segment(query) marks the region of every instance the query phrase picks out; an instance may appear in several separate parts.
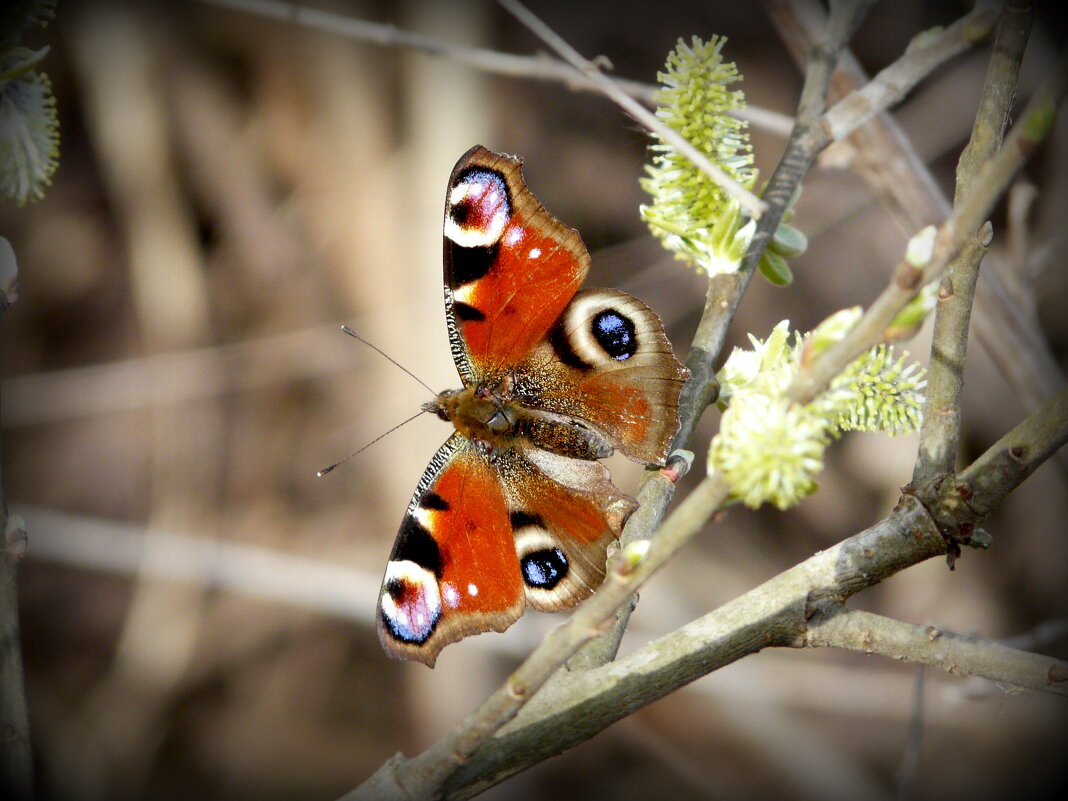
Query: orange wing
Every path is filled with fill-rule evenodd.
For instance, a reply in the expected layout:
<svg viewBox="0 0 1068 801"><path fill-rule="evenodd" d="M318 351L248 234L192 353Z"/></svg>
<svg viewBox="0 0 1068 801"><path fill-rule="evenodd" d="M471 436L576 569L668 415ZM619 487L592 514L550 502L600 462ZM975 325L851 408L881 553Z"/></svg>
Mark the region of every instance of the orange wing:
<svg viewBox="0 0 1068 801"><path fill-rule="evenodd" d="M570 607L593 592L604 578L607 545L617 538L635 502L612 486L608 472L601 463L572 459L536 449L498 451L492 462L464 437L455 433L435 455L420 481L401 526L384 577L378 605L378 632L385 651L393 657L419 660L432 667L444 645L481 632L506 630L521 614L526 603L548 612Z"/></svg>
<svg viewBox="0 0 1068 801"><path fill-rule="evenodd" d="M488 462L465 437L454 433L434 456L419 483L399 531L383 580L378 607L378 631L383 647L393 657L419 660L432 667L441 648L466 636L490 630L504 631L522 614L524 603L523 589L508 510L498 476Z"/></svg>
<svg viewBox="0 0 1068 801"><path fill-rule="evenodd" d="M516 385L523 393L519 400L527 407L561 414L590 423L629 458L648 463L663 463L678 425L678 398L690 372L676 360L659 318L641 301L619 290L588 289L578 292L535 352L516 371Z"/></svg>
<svg viewBox="0 0 1068 801"><path fill-rule="evenodd" d="M444 221L444 269L447 318L453 355L464 384L492 385L523 360L544 337L580 287L589 268L589 256L577 232L556 220L526 187L521 172L521 160L475 146L457 162L449 182Z"/></svg>
<svg viewBox="0 0 1068 801"><path fill-rule="evenodd" d="M514 478L503 485L510 508L516 548L528 603L541 611L557 611L571 606L593 593L602 583L605 573L607 547L618 538L627 518L636 506L636 502L613 486L608 470L599 462L571 458L535 448L510 451L503 459L501 472Z"/></svg>

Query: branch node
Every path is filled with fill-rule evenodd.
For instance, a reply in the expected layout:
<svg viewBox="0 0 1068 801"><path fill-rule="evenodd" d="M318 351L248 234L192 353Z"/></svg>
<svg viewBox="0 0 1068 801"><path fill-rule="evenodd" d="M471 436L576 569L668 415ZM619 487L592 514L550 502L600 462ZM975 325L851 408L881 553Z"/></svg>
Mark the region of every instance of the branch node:
<svg viewBox="0 0 1068 801"><path fill-rule="evenodd" d="M620 550L619 555L614 561L614 574L621 579L627 579L645 560L651 547L651 539L641 539L629 543Z"/></svg>
<svg viewBox="0 0 1068 801"><path fill-rule="evenodd" d="M659 473L673 484L677 484L678 481L687 474L692 466L695 454L691 451L683 449L676 449L669 457L664 467L660 469Z"/></svg>
<svg viewBox="0 0 1068 801"><path fill-rule="evenodd" d="M525 698L527 694L527 687L523 683L515 681L514 678L508 681L507 686L508 695L515 700L521 700Z"/></svg>
<svg viewBox="0 0 1068 801"><path fill-rule="evenodd" d="M992 241L994 233L992 222L988 220L986 220L977 232L976 239L983 248L988 248Z"/></svg>
<svg viewBox="0 0 1068 801"><path fill-rule="evenodd" d="M923 274L923 270L912 264L907 261L903 261L899 263L894 280L895 284L901 289L906 292L911 292L922 282Z"/></svg>
<svg viewBox="0 0 1068 801"><path fill-rule="evenodd" d="M963 544L975 549L982 550L989 549L993 543L993 538L991 534L984 529L977 527Z"/></svg>
<svg viewBox="0 0 1068 801"><path fill-rule="evenodd" d="M945 301L951 299L955 293L952 278L946 273L940 283L937 297L939 301Z"/></svg>
<svg viewBox="0 0 1068 801"><path fill-rule="evenodd" d="M25 556L28 544L28 538L24 519L21 515L11 514L6 521L3 544L3 552L17 563Z"/></svg>

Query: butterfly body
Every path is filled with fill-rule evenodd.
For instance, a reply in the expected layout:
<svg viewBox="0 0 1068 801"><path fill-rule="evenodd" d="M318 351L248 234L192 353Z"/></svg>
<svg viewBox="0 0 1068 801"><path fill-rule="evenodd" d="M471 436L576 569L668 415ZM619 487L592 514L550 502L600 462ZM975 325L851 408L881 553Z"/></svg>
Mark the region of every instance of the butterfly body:
<svg viewBox="0 0 1068 801"><path fill-rule="evenodd" d="M444 645L477 632L507 629L528 605L548 612L568 607L590 594L604 578L606 548L618 535L636 502L613 485L607 469L598 461L618 450L635 461L661 464L678 425L677 398L688 373L676 360L658 317L640 301L618 290L579 289L590 261L578 234L552 217L524 185L519 160L475 146L458 161L448 184L444 225L445 301L451 348L464 387L442 392L423 408L452 423L456 431L437 452L422 477L406 513L386 570L378 610L379 637L390 656L415 659L432 666Z"/></svg>

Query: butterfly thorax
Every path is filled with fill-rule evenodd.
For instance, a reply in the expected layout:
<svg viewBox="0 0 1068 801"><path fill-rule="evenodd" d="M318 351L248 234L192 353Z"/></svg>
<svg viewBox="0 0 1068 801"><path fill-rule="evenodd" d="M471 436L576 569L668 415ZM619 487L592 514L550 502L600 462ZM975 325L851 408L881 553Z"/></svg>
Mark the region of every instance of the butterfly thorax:
<svg viewBox="0 0 1068 801"><path fill-rule="evenodd" d="M423 407L444 420L451 421L459 432L472 441L495 445L504 445L517 433L519 418L517 408L510 401L509 393L502 387L492 388L470 386L462 389L442 391L433 402L427 404Z"/></svg>
<svg viewBox="0 0 1068 801"><path fill-rule="evenodd" d="M607 437L585 421L570 416L526 406L513 397L510 381L505 380L492 387L469 386L462 389L444 391L433 401L425 405L424 409L453 424L459 433L479 445L484 452L491 456L498 450L532 446L573 458L588 460L602 459L612 455L614 449Z"/></svg>

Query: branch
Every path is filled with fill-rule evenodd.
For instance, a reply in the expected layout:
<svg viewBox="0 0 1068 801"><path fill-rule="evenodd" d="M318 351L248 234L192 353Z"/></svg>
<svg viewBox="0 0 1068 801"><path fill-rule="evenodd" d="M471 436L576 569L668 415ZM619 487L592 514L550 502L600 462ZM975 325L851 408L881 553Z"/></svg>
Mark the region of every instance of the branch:
<svg viewBox="0 0 1068 801"><path fill-rule="evenodd" d="M960 407L972 304L980 267L986 248L974 240L947 269L939 290L926 392L927 398L913 482L924 483L936 475L952 472L957 454L961 416ZM970 188L983 164L995 155L1001 144L1015 97L1019 70L1028 38L1031 19L1030 0L1008 5L999 23L971 136L958 164L955 204L959 204Z"/></svg>
<svg viewBox="0 0 1068 801"><path fill-rule="evenodd" d="M983 165L970 190L936 232L930 252L921 258L907 256L897 264L890 283L876 299L848 335L812 360L796 380L789 394L796 402L804 402L812 398L859 355L885 339L887 330L896 317L925 284L940 278L950 259L957 255L968 240L976 236L991 210L1016 173L1046 135L1055 115L1056 108L1068 84L1068 52L1064 52L1053 74L1038 89L996 156Z"/></svg>
<svg viewBox="0 0 1068 801"><path fill-rule="evenodd" d="M921 33L914 37L901 57L878 73L865 87L851 93L828 110L819 121L822 135L826 138L823 146L844 138L877 114L897 103L918 83L946 61L988 37L998 19L999 2L978 2L973 9L949 26L936 28Z"/></svg>
<svg viewBox="0 0 1068 801"><path fill-rule="evenodd" d="M982 273L975 295L975 313L972 317L971 327L1026 410L1033 411L1048 397L1065 385L1063 373L1032 316L1008 290L999 272L1003 267L996 255L988 253L986 260L989 268ZM850 165L870 187L906 235L946 218L952 209L938 184L911 142L891 115L884 112L850 135L853 155ZM803 64L805 49L826 23L825 13L817 0L793 0L788 10L771 16L795 60ZM832 79L831 97L840 99L869 80L852 54L846 50ZM1059 454L1062 466L1068 465L1068 459L1063 452Z"/></svg>
<svg viewBox="0 0 1068 801"><path fill-rule="evenodd" d="M1068 387L1065 387L999 440L974 462L949 482L952 488L940 487L937 500L927 491L933 502L928 504L936 519L945 528L963 522L960 538L966 540L970 529L993 511L1005 496L1020 484L1068 440Z"/></svg>
<svg viewBox="0 0 1068 801"><path fill-rule="evenodd" d="M452 773L441 771L442 784L436 787L425 784L409 795L396 780L397 773L411 768L400 755L382 767L374 777L346 798L420 798L438 795L465 799L542 760L590 738L623 717L698 678L768 646L804 647L809 644L810 629L825 622L850 597L913 565L948 551L942 528L976 520L976 509L960 503L960 486L945 481L928 501L906 493L887 519L788 570L712 612L651 643L627 657L590 670L561 672L496 735L450 765ZM1026 476L1068 438L1068 389L1024 420L961 474L961 479L989 494L987 506L994 508ZM1002 645L990 660L991 678L1062 695L1068 694L1068 664L1043 657L1024 656ZM1014 481L1000 481L1005 443L1029 442L1028 454ZM687 497L660 530L678 540L677 517L692 500ZM979 656L965 662L971 675L985 675ZM374 795L392 786L392 795ZM934 647L925 654L949 653ZM708 478L698 488L707 488ZM655 550L660 535L652 541Z"/></svg>
<svg viewBox="0 0 1068 801"><path fill-rule="evenodd" d="M17 515L10 515L2 484L2 469L0 469L0 582L0 733L0 795L23 801L32 798L34 785L33 763L19 624L18 585L18 568L27 548L27 536L22 518ZM4 312L18 297L18 273L15 255L7 240L0 238L0 322Z"/></svg>
<svg viewBox="0 0 1068 801"><path fill-rule="evenodd" d="M1015 649L997 642L946 632L932 626L921 626L866 612L839 606L825 611L808 629L805 647L836 647L936 667L958 676L979 676L1005 685L1068 696L1068 663L1048 657Z"/></svg>
<svg viewBox="0 0 1068 801"><path fill-rule="evenodd" d="M685 156L742 206L751 217L759 219L767 207L765 203L726 174L706 156L616 85L615 81L604 74L597 64L585 58L517 0L499 0L500 4L556 51L577 70L589 80L599 87L601 91L635 119Z"/></svg>
<svg viewBox="0 0 1068 801"><path fill-rule="evenodd" d="M699 530L710 515L722 506L727 496L727 486L714 475L702 481L668 518L647 547L625 549L614 559L604 583L595 593L578 607L567 622L552 630L502 686L443 738L421 754L409 760L395 758L387 763L369 780L344 797L345 801L440 797L445 781L504 725L516 715L523 706L578 649L597 635L602 625L616 613L642 584Z"/></svg>
<svg viewBox="0 0 1068 801"><path fill-rule="evenodd" d="M543 54L523 56L482 48L461 45L438 38L400 29L393 25L372 22L351 16L277 0L199 0L202 4L230 9L384 47L399 47L449 59L453 61L490 74L562 84L575 91L602 93L602 88L566 63ZM764 108L748 106L737 111L736 116L749 122L755 127L786 137L792 126L792 120L786 115ZM650 107L654 104L655 85L626 79L615 79L616 87Z"/></svg>

